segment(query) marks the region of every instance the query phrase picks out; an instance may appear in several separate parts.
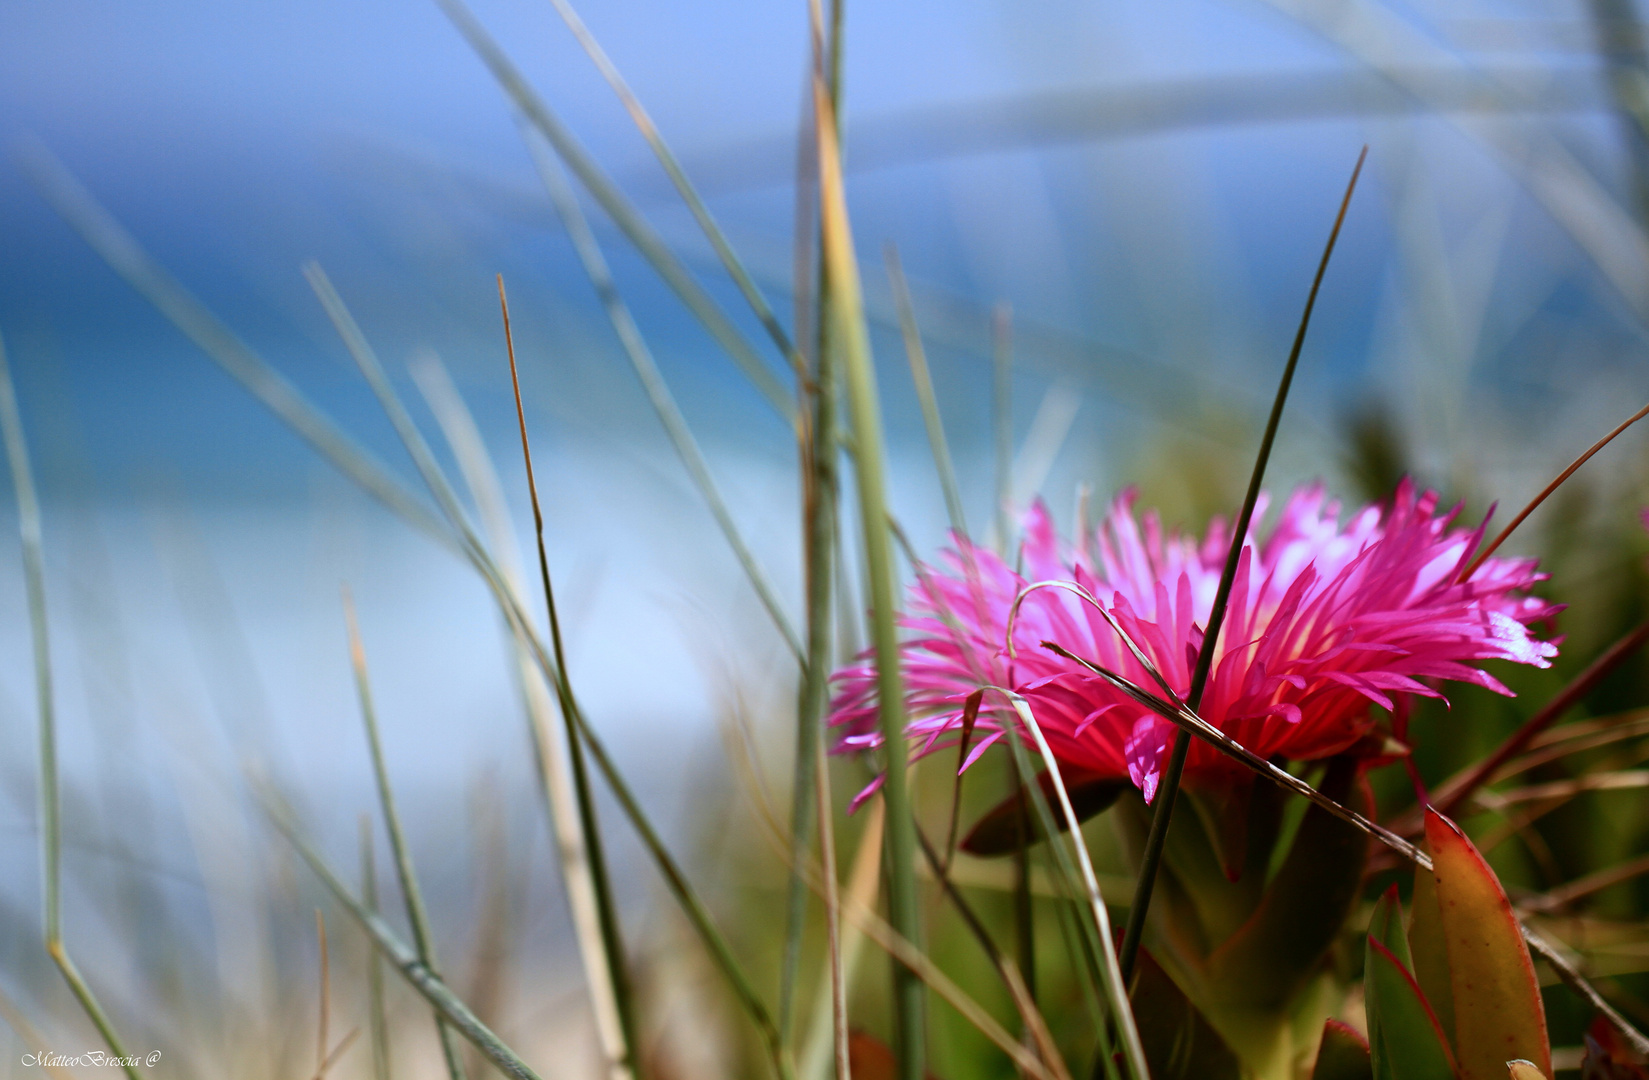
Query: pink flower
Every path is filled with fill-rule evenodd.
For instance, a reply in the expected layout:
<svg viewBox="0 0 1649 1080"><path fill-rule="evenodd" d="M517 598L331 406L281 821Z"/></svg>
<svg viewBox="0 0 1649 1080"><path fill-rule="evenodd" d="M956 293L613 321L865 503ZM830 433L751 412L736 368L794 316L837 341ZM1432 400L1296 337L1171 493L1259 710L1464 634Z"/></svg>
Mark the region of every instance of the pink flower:
<svg viewBox="0 0 1649 1080"><path fill-rule="evenodd" d="M1529 625L1553 617L1561 608L1526 593L1540 579L1533 559L1490 559L1465 583L1454 580L1482 540L1483 530L1450 529L1460 507L1438 515L1436 492L1419 494L1405 479L1388 507L1368 506L1340 527L1339 509L1316 484L1294 492L1269 538L1245 543L1200 715L1261 756L1310 761L1346 752L1372 731L1371 703L1393 710L1406 695L1440 697L1437 681L1468 682L1508 695L1510 690L1474 662L1496 658L1546 668L1557 647L1532 635ZM1009 687L1024 696L1061 764L1093 776L1129 777L1151 799L1176 729L1099 676L1040 647L1045 639L1155 692L1156 683L1098 611L1067 589L1039 588L1024 594L1013 629L1014 656L1006 650L1009 611L1026 586L1039 581L1073 582L1096 597L1181 698L1186 695L1229 545L1229 525L1216 519L1202 541L1164 532L1153 512L1136 521L1133 492L1125 492L1090 541L1064 552L1043 506L1029 512L1020 574L960 536L940 567L924 567L911 591L903 659L916 757L957 743L964 698L981 686ZM841 750L879 746L873 664L838 671L830 722L845 729ZM1188 783L1216 783L1243 768L1199 741L1186 762ZM1011 713L988 693L966 767L999 738Z"/></svg>

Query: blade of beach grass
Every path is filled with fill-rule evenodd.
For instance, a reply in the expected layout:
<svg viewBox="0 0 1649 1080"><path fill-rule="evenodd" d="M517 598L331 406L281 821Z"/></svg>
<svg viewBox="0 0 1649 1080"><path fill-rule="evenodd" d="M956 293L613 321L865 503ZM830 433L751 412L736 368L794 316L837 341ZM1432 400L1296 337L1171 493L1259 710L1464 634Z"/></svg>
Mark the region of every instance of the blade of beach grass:
<svg viewBox="0 0 1649 1080"><path fill-rule="evenodd" d="M751 278L658 130L651 117L568 0L550 1L596 67L618 97L652 150L731 277L781 353L787 358L798 378L806 380L807 362L781 326L760 290Z"/></svg>
<svg viewBox="0 0 1649 1080"><path fill-rule="evenodd" d="M535 764L546 803L597 1030L611 1080L628 1080L630 1054L615 979L628 980L620 958L615 972L603 931L601 895L610 895L610 885L596 886L597 872L586 851L567 747L553 727L551 691L529 648L519 634L511 634L510 645L535 751ZM412 368L413 377L443 432L470 493L506 587L519 606L522 596L520 557L497 472L471 414L443 366L433 354L423 354ZM599 874L606 882L605 866Z"/></svg>
<svg viewBox="0 0 1649 1080"><path fill-rule="evenodd" d="M253 794L267 817L324 886L370 936L375 947L429 1003L442 1021L471 1042L507 1077L522 1080L542 1080L520 1057L487 1028L449 987L387 923L347 889L322 858L302 836L268 783L259 776L249 775Z"/></svg>
<svg viewBox="0 0 1649 1080"><path fill-rule="evenodd" d="M928 440L943 494L951 529L962 535L967 535L964 513L954 469L913 305L896 246L890 242L884 248L884 258L913 381L922 412Z"/></svg>
<svg viewBox="0 0 1649 1080"><path fill-rule="evenodd" d="M995 502L993 519L996 552L1005 558L1013 548L1012 503L1013 424L1012 413L1012 308L1006 301L996 303L992 313L993 394L992 410L995 462Z"/></svg>
<svg viewBox="0 0 1649 1080"><path fill-rule="evenodd" d="M369 1030L374 1080L390 1080L392 1072L388 1022L385 1003L382 962L377 950L373 947L367 961L367 975ZM362 888L362 903L365 909L374 915L378 915L377 874L373 840L373 828L370 815L362 813L359 824Z"/></svg>
<svg viewBox="0 0 1649 1080"><path fill-rule="evenodd" d="M795 408L779 381L725 314L556 117L462 0L435 0L482 61L511 101L544 137L595 200L741 369L780 415L793 426L796 422Z"/></svg>
<svg viewBox="0 0 1649 1080"><path fill-rule="evenodd" d="M436 978L441 978L434 956L433 940L423 899L403 832L383 753L367 671L364 650L350 593L346 585L342 591L342 603L347 631L349 654L386 832L390 842L391 854L402 893L418 961ZM464 1080L464 1072L457 1042L457 1034L438 1012L436 1021L446 1067L451 1080Z"/></svg>
<svg viewBox="0 0 1649 1080"><path fill-rule="evenodd" d="M919 909L914 872L914 841L906 781L903 678L900 664L895 573L887 517L880 410L841 173L834 112L822 75L816 72L814 87L819 147L822 237L830 302L831 345L841 351L855 451L853 455L878 674L879 715L886 756L883 795L889 805L886 832L891 925L906 942L919 943ZM902 1080L922 1080L925 1051L925 1026L922 984L906 965L894 964L895 1051Z"/></svg>
<svg viewBox="0 0 1649 1080"><path fill-rule="evenodd" d="M18 515L32 650L38 721L44 946L83 1009L129 1078L137 1080L136 1059L130 1057L107 1015L71 957L62 933L61 904L61 857L62 839L54 693L44 575L44 545L41 516L24 429L3 341L0 338L0 433L9 463Z"/></svg>
<svg viewBox="0 0 1649 1080"><path fill-rule="evenodd" d="M808 420L799 428L798 453L801 473L807 653L798 690L791 832L792 859L788 887L785 942L780 971L779 1029L782 1039L790 1038L808 895L802 872L817 821L826 864L834 866L832 832L827 813L829 803L828 772L822 754L824 716L828 708L833 634L833 595L847 590L845 576L835 575L840 553L838 403L840 374L828 334L831 278L822 263L824 246L820 241L818 338L813 369L802 368L798 393L801 415ZM836 1027L839 1074L846 1070L845 984L840 980L839 909L833 908L834 871L827 871L826 895L833 1005L840 998ZM808 136L823 121L815 110L803 131L803 144Z"/></svg>
<svg viewBox="0 0 1649 1080"><path fill-rule="evenodd" d="M1264 474L1306 334L1314 305L1367 153L1366 145L1359 155L1315 275L1263 435L1241 511L1233 527L1232 537L1185 703L1192 713L1198 708L1211 668L1234 578ZM1144 929L1157 871L1192 736L1182 729L1176 736L1169 763L1160 780L1150 827L1142 857L1139 878L1122 945L1120 962L1125 983L1131 974Z"/></svg>
<svg viewBox="0 0 1649 1080"><path fill-rule="evenodd" d="M522 133L545 188L642 387L682 463L733 552L763 606L795 656L805 666L803 648L766 575L740 533L722 497L697 442L611 274L605 258L562 168L536 129L522 123Z"/></svg>
<svg viewBox="0 0 1649 1080"><path fill-rule="evenodd" d="M29 141L19 149L22 167L44 197L107 263L211 358L366 492L425 533L451 549L459 546L450 529L388 470L309 403L291 383L254 352L149 255L41 143Z"/></svg>
<svg viewBox="0 0 1649 1080"><path fill-rule="evenodd" d="M672 894L731 987L741 1007L761 1032L777 1076L787 1080L793 1075L788 1052L769 1013L703 903L658 836L582 714L571 688L545 547L543 517L538 499L502 275L498 282L505 337L533 519L540 575L554 656L553 662L542 653L542 645L534 641L538 659L552 679L563 715L566 719L575 777L587 824L594 822L593 809L587 801L589 787L583 777L581 736L608 780L610 787L664 876ZM599 850L599 832L587 828L586 841L593 853Z"/></svg>

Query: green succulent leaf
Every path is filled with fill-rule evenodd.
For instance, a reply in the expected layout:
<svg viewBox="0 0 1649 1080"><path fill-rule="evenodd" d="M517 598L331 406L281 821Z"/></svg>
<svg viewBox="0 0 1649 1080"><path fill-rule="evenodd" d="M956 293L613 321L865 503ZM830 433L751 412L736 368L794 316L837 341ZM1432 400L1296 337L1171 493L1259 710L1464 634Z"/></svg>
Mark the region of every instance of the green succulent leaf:
<svg viewBox="0 0 1649 1080"><path fill-rule="evenodd" d="M1323 1034L1311 1080L1372 1080L1373 1074L1369 1044L1360 1033L1341 1021L1330 1019L1325 1022Z"/></svg>
<svg viewBox="0 0 1649 1080"><path fill-rule="evenodd" d="M1455 1027L1453 994L1449 970L1447 948L1438 904L1436 881L1432 873L1417 867L1411 901L1408 937L1412 958L1411 969L1445 1034L1453 1045Z"/></svg>
<svg viewBox="0 0 1649 1080"><path fill-rule="evenodd" d="M1243 1072L1236 1054L1151 955L1143 948L1137 956L1134 978L1130 987L1130 998L1152 1080L1239 1080Z"/></svg>
<svg viewBox="0 0 1649 1080"><path fill-rule="evenodd" d="M1436 1018L1407 967L1371 934L1366 940L1365 979L1365 1006L1369 1019L1372 1072L1378 1080L1456 1080L1454 1060Z"/></svg>
<svg viewBox="0 0 1649 1080"><path fill-rule="evenodd" d="M1401 903L1395 883L1386 892L1377 903L1370 921L1368 934L1388 949L1401 964L1412 972L1414 964L1410 949L1410 944L1404 931Z"/></svg>

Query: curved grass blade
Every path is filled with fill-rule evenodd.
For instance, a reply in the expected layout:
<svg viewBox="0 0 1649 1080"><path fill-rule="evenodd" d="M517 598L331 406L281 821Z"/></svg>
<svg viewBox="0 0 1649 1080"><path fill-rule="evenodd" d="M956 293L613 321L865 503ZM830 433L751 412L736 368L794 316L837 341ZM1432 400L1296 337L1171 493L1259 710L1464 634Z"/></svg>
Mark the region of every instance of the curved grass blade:
<svg viewBox="0 0 1649 1080"><path fill-rule="evenodd" d="M1186 698L1189 711L1196 712L1207 683L1241 553L1314 306L1321 284L1367 155L1366 145L1359 155L1312 284L1302 316L1262 439L1241 511L1233 528L1232 538ZM1176 737L1169 762L1156 791L1157 801L1142 857L1138 883L1122 945L1121 960L1124 973L1129 974L1143 933L1153 888L1190 743L1190 734L1182 730Z"/></svg>
<svg viewBox="0 0 1649 1080"><path fill-rule="evenodd" d="M436 978L440 978L434 955L433 941L421 892L406 843L385 762L367 673L365 657L352 601L346 586L343 592L343 603L351 661L379 799L418 960ZM464 1080L464 1072L455 1033L439 1014L436 1019L447 1071L452 1080Z"/></svg>
<svg viewBox="0 0 1649 1080"><path fill-rule="evenodd" d="M42 522L24 430L3 341L0 339L0 433L9 463L18 513L38 712L44 946L85 1012L130 1080L137 1080L136 1060L128 1055L112 1023L72 959L62 935L61 904L61 831L54 696L45 589Z"/></svg>
<svg viewBox="0 0 1649 1080"><path fill-rule="evenodd" d="M602 897L611 894L604 867L593 866L586 848L568 757L570 753L554 730L549 685L521 634L512 634L510 643L535 751L535 764L546 801L596 1026L611 1080L629 1080L631 1055L618 996L626 981L615 982L614 963L603 932ZM522 595L518 552L500 482L474 420L440 361L431 354L413 366L413 376L436 418L460 468L510 596L518 606ZM618 978L625 978L620 957Z"/></svg>
<svg viewBox="0 0 1649 1080"><path fill-rule="evenodd" d="M780 324L758 287L749 275L645 109L576 11L567 0L550 0L579 43L618 97L652 150L731 277L781 353L789 360L798 378L806 379L807 363Z"/></svg>
<svg viewBox="0 0 1649 1080"><path fill-rule="evenodd" d="M727 541L767 613L800 664L806 663L801 644L767 577L733 521L699 447L614 280L595 237L560 166L533 128L523 132L543 183L640 383L683 465Z"/></svg>
<svg viewBox="0 0 1649 1080"><path fill-rule="evenodd" d="M595 200L748 377L781 417L795 426L795 407L773 373L714 301L588 155L461 0L435 0L520 111L539 130Z"/></svg>

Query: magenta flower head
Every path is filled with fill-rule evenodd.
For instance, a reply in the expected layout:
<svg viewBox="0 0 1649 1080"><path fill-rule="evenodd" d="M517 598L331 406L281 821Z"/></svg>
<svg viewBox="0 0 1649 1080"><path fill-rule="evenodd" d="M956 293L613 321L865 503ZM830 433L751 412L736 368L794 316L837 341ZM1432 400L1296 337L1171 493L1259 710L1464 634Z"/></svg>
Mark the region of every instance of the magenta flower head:
<svg viewBox="0 0 1649 1080"><path fill-rule="evenodd" d="M1472 683L1509 696L1511 692L1477 662L1496 658L1546 668L1558 648L1530 631L1561 609L1527 593L1543 577L1533 559L1489 559L1466 581L1456 580L1482 539L1483 529L1450 528L1461 508L1438 514L1436 492L1420 493L1404 479L1388 505L1369 506L1339 525L1339 508L1317 483L1295 491L1264 541L1251 534L1243 549L1200 714L1260 757L1312 761L1375 745L1371 704L1395 711L1407 695L1441 697L1440 681ZM966 696L982 686L1012 689L1025 698L1058 760L1082 777L1128 777L1151 800L1173 739L1175 728L1099 675L1042 647L1045 640L1155 692L1156 682L1101 612L1069 588L1030 587L1037 582L1070 582L1090 595L1131 639L1178 696L1186 696L1230 541L1230 525L1215 519L1202 540L1164 532L1154 512L1137 521L1132 491L1120 495L1095 535L1067 551L1040 504L1029 513L1019 573L960 535L940 566L922 568L911 591L903 656L915 757L957 744ZM877 746L875 667L862 664L838 672L830 722L843 728L842 751ZM1244 769L1199 740L1192 748L1185 775L1191 785L1220 784ZM966 768L1015 721L1000 694L986 694Z"/></svg>

